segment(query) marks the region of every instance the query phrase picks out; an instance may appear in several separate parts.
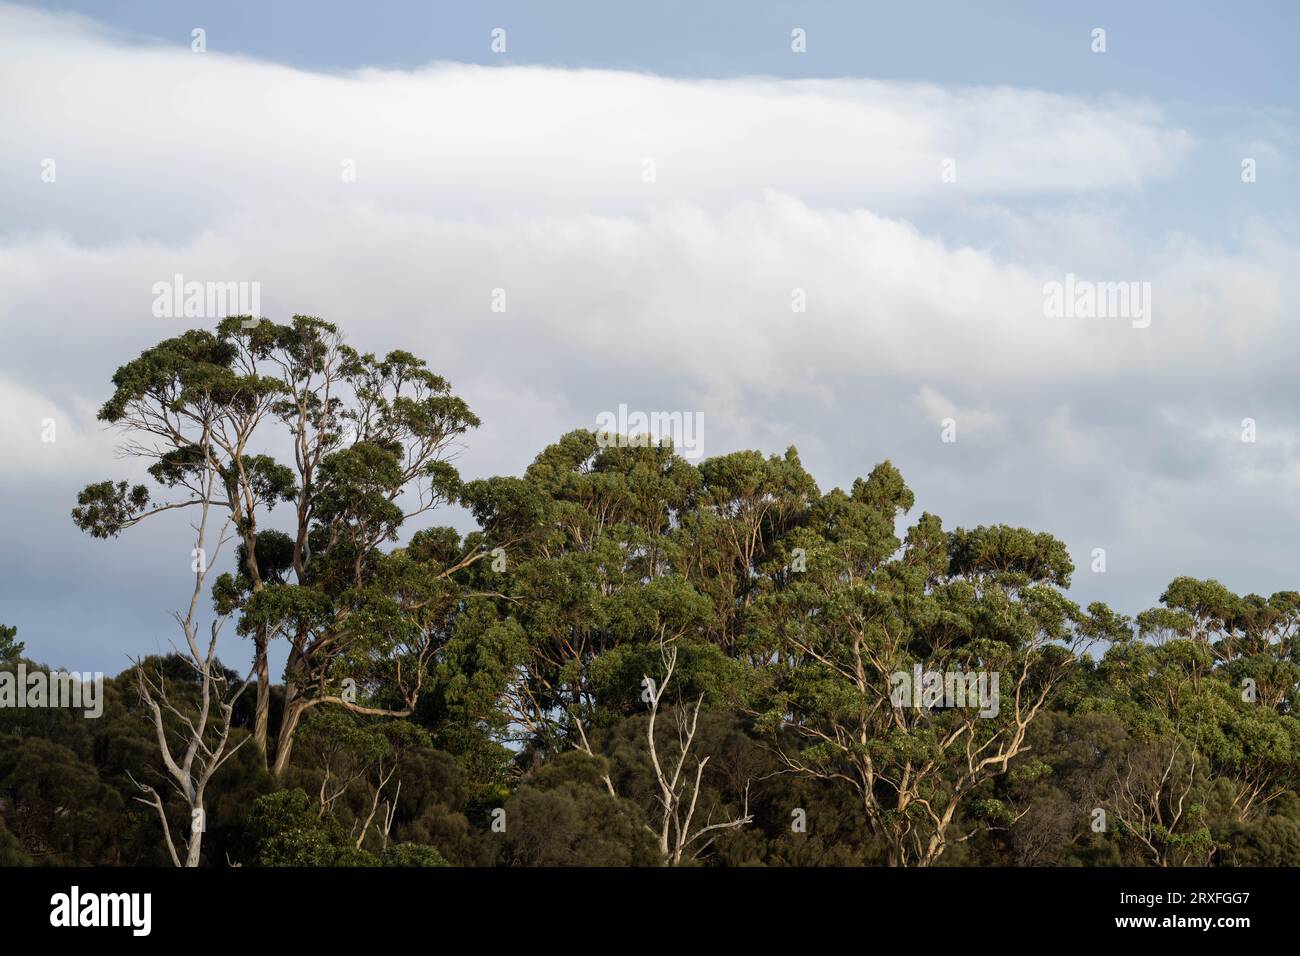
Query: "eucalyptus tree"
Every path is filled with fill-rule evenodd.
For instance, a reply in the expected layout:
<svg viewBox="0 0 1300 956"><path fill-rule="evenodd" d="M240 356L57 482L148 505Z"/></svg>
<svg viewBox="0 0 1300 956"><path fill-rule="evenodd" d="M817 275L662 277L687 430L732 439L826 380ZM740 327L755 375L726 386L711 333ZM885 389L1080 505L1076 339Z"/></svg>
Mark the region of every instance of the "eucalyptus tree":
<svg viewBox="0 0 1300 956"><path fill-rule="evenodd" d="M183 828L184 858L179 854L163 796L154 785L145 780L133 781L144 795L135 799L155 809L159 817L168 854L174 866L197 867L200 863L207 816L207 789L215 775L249 738L235 730L234 708L248 681L231 684L217 658L218 637L226 616L219 611L209 623L206 636L200 624L200 604L209 570L208 557L215 561L229 540L230 517L223 522L214 543L210 537L211 503L222 480L217 463L208 455L190 471L203 497L193 527L195 534L194 584L185 610L174 615L184 638L182 657L193 670L198 690L197 701L187 707L160 673L136 660L135 673L138 692L151 720L166 780L185 803L188 824ZM202 434L200 446L206 449L211 445Z"/></svg>
<svg viewBox="0 0 1300 956"><path fill-rule="evenodd" d="M700 464L701 485L685 508L676 534L681 570L714 606L714 617L708 629L708 639L733 657L745 654L746 620L750 607L763 591L766 580L761 571L773 547L789 532L797 528L820 493L815 482L802 465L793 446L782 456L765 457L758 451L741 451L709 459Z"/></svg>
<svg viewBox="0 0 1300 956"><path fill-rule="evenodd" d="M1106 684L1088 705L1118 715L1139 737L1177 737L1194 759L1204 761L1207 776L1230 787L1229 811L1238 823L1249 820L1300 785L1300 717L1295 710L1296 690L1300 683L1300 597L1294 592L1279 592L1266 599L1258 595L1238 596L1217 581L1179 577L1161 594L1162 605L1137 615L1138 630L1143 640L1111 647L1098 670Z"/></svg>
<svg viewBox="0 0 1300 956"><path fill-rule="evenodd" d="M163 341L120 368L99 417L126 434L125 452L148 461L148 474L172 497L157 503L148 485L106 481L83 489L73 514L78 525L96 537L112 536L160 512L198 506L203 500L198 480L201 461L215 461L221 493L212 502L228 509L239 540L239 567L217 579L213 592L219 611L240 614L239 631L253 640L257 695L254 739L268 753L270 685L268 647L281 636L289 643L285 707L274 750L274 772L282 778L290 760L296 728L308 709L328 702L362 713L402 716L412 714L437 648L446 637L449 617L459 604L454 577L488 554L486 548L464 548L451 530L425 532L420 547L387 550L407 520L458 498L460 479L450 460L462 436L480 422L446 382L412 354L398 350L381 357L350 348L337 326L313 317L295 316L288 326L231 316L211 332L196 329ZM266 526L268 512L282 502L292 514L283 531Z"/></svg>
<svg viewBox="0 0 1300 956"><path fill-rule="evenodd" d="M276 378L259 373L248 347L248 335L236 320L227 320L216 333L192 329L143 351L139 357L118 368L112 379L114 390L97 415L124 435L123 453L148 462L147 473L169 497L158 502L148 485L106 481L87 486L80 494L72 516L79 527L96 537L113 537L136 524L166 511L218 507L227 509L246 552L246 572L257 587L261 584L255 558L259 512L293 496L292 472L252 447L256 431L269 418L282 386ZM258 676L256 742L265 751L269 688L264 635L255 645L254 668ZM216 496L207 495L208 464L217 472ZM193 559L206 564L207 556L196 551Z"/></svg>
<svg viewBox="0 0 1300 956"><path fill-rule="evenodd" d="M464 495L490 540L512 542L501 553L497 571L481 567L482 587L500 592L499 613L518 627L511 658L499 668L500 698L509 725L537 749L566 749L579 741L579 726L593 721L608 723L609 714L592 685L592 664L602 655L642 635L633 635L628 624L629 607L648 597L645 588L674 573L676 544L666 536L700 478L693 467L666 447L605 445L596 433L576 430L542 451L521 478L499 477L468 484Z"/></svg>
<svg viewBox="0 0 1300 956"><path fill-rule="evenodd" d="M1126 623L1099 604L1084 611L1063 596L1072 568L1065 546L1048 535L1002 526L945 533L938 518L924 513L900 543L893 532L896 518L911 508L913 497L888 461L846 493L834 490L813 506L809 521L792 537L806 556L806 570L789 575L756 608L753 632L771 652L772 695L761 721L785 742L781 755L789 771L838 782L853 790L872 831L884 841L889 865L931 865L954 843L970 838L953 827L982 785L1001 773L1025 750L1027 731L1091 641L1126 632ZM975 808L986 826L1006 826L1014 819L1014 811L991 798Z"/></svg>

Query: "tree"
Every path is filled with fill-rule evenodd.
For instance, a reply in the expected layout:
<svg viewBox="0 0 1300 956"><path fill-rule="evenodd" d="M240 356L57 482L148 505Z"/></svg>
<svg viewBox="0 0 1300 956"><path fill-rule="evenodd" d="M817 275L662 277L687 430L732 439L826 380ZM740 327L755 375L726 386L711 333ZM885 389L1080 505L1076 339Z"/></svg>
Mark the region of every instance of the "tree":
<svg viewBox="0 0 1300 956"><path fill-rule="evenodd" d="M1099 603L1082 608L1067 597L1073 567L1064 544L1048 534L1002 525L950 530L928 512L900 531L915 502L901 474L887 460L845 489L820 490L792 446L782 456L740 451L690 465L667 447L575 430L541 451L523 474L462 483L450 459L475 417L415 356L358 354L326 322L297 316L289 326L232 321L167 340L120 369L102 417L124 429L164 497L144 485L106 481L83 490L74 518L91 535L110 536L164 511L189 509L197 535L190 611L177 613L182 653L138 662L111 687L103 730L35 710L0 713L0 852L24 859L106 863L215 860L262 865L771 865L1192 864L1290 861L1300 841L1299 593L1237 596L1216 581L1177 577L1136 625ZM244 681L215 660L215 635L226 620L253 644L252 669ZM452 500L470 508L478 530L425 527L401 539L412 518ZM214 805L222 819L214 843L192 832L180 848L173 834ZM289 645L283 688L272 685L266 655L277 639ZM40 802L46 788L96 807L74 816ZM207 570L230 543L235 565L211 582ZM163 847L140 837L155 816L164 826ZM205 587L213 602L212 623L199 627ZM204 536L211 515L217 543L208 556ZM1099 661L1084 653L1096 641L1110 645ZM151 740L130 721L147 716ZM0 639L16 655L12 627Z"/></svg>
<svg viewBox="0 0 1300 956"><path fill-rule="evenodd" d="M207 531L212 500L221 476L218 464L206 453L200 465L192 466L193 478L202 497L197 521L192 526L195 533L194 585L186 612L174 614L186 642L182 655L193 670L198 684L198 701L189 708L172 692L165 678L136 662L137 688L151 717L166 777L188 810L184 863L179 856L162 796L152 784L133 780L146 796L136 799L155 808L160 818L166 848L174 866L197 867L200 863L207 811L205 802L208 785L218 770L249 738L232 739L234 705L248 684L247 679L232 688L216 656L216 646L224 617L218 614L210 623L206 647L202 643L198 620L199 604L209 572ZM228 540L228 518L210 554L215 562ZM200 434L199 448L210 448L207 427Z"/></svg>
<svg viewBox="0 0 1300 956"><path fill-rule="evenodd" d="M1181 737L1173 736L1143 742L1128 751L1112 770L1112 787L1107 803L1117 822L1121 835L1134 841L1155 866L1206 864L1218 848L1205 821L1205 805L1199 798L1198 761L1196 755Z"/></svg>
<svg viewBox="0 0 1300 956"><path fill-rule="evenodd" d="M123 454L148 461L147 472L156 484L174 497L156 504L148 486L124 481L90 484L80 494L72 516L78 527L95 537L113 537L143 520L176 509L225 507L244 546L245 572L256 590L262 584L256 560L259 512L294 496L293 474L268 456L254 452L253 441L283 390L282 381L259 372L253 338L240 319L226 319L215 333L195 329L165 340L119 368L113 376L114 391L97 415L126 435ZM266 751L270 684L266 661L267 634L258 633L255 642L254 669L258 678L257 714L254 739ZM218 469L220 498L210 494L204 483L210 466Z"/></svg>
<svg viewBox="0 0 1300 956"><path fill-rule="evenodd" d="M511 727L536 748L566 750L578 743L576 724L596 720L599 702L591 681L591 665L603 654L643 635L620 625L645 588L673 571L667 529L699 480L694 468L664 447L604 445L592 431L574 431L540 453L521 478L494 478L467 484L464 497L489 538L504 543L500 570L482 569L481 591L495 591L494 620L481 627L504 656L490 674L479 671L482 684L493 683Z"/></svg>
<svg viewBox="0 0 1300 956"><path fill-rule="evenodd" d="M650 713L646 729L647 749L658 788L660 854L666 863L680 865L686 853L693 860L714 842L721 832L745 826L753 820L749 810L749 782L745 784L742 807L737 815L717 821L707 819L696 823L696 812L699 808L704 771L712 756L693 753L704 694L700 694L692 705L683 706L680 700L674 711L676 722L676 750L662 753L662 741L656 739L656 726L664 698L672 682L678 658L678 647L660 638L662 668L658 682L651 679L646 689L649 699ZM687 762L692 758L694 762L693 773Z"/></svg>
<svg viewBox="0 0 1300 956"><path fill-rule="evenodd" d="M1090 706L1118 715L1139 737L1177 739L1201 762L1208 779L1230 787L1229 810L1238 824L1287 794L1300 782L1300 719L1292 707L1300 673L1297 663L1295 592L1279 592L1267 600L1255 595L1237 596L1216 581L1175 578L1162 596L1163 606L1138 614L1137 624L1144 641L1115 645L1106 654L1098 673L1106 681Z"/></svg>
<svg viewBox="0 0 1300 956"><path fill-rule="evenodd" d="M506 865L529 866L651 866L660 863L652 831L646 826L646 821L608 792L601 777L604 770L602 763L574 750L557 755L524 778L503 807L504 832L492 835L500 844L498 859Z"/></svg>
<svg viewBox="0 0 1300 956"><path fill-rule="evenodd" d="M80 759L73 749L45 738L0 734L0 805L5 819L0 822L0 861L5 855L6 836L12 842L10 852L43 864L66 865L94 865L113 858L106 848L114 839L114 822L123 805L118 793L101 781L93 765Z"/></svg>
<svg viewBox="0 0 1300 956"><path fill-rule="evenodd" d="M16 660L23 654L25 647L23 642L16 641L17 627L0 625L0 661Z"/></svg>
<svg viewBox="0 0 1300 956"><path fill-rule="evenodd" d="M269 642L281 636L290 642L284 710L272 765L281 779L288 768L296 729L307 710L326 702L361 712L410 715L421 692L434 653L461 601L453 578L488 553L483 547L448 554L460 544L453 531L439 537L437 546L384 553L406 520L456 499L461 483L448 459L455 442L479 420L420 359L400 350L379 358L347 347L337 327L316 318L296 315L288 326L231 316L213 333L194 329L147 350L114 374L115 391L98 416L127 434L126 453L144 458L153 481L180 496L154 505L147 485L102 482L83 489L73 516L78 525L96 537L112 536L160 512L198 506L205 500L196 479L205 460L213 460L221 480L211 505L227 508L239 539L237 571L220 576L213 591L221 613L240 613L238 631L253 640L257 696L254 739L269 754ZM294 518L288 531L262 530L263 519L276 503L290 504ZM292 466L283 465L268 453L280 447L292 448Z"/></svg>
<svg viewBox="0 0 1300 956"><path fill-rule="evenodd" d="M977 831L954 832L954 824L982 785L1002 773L1025 748L1027 731L1090 642L1126 632L1127 623L1099 604L1084 612L1062 595L1073 569L1064 545L1049 536L1003 526L945 533L937 517L923 514L901 547L893 534L894 518L910 508L913 496L887 461L846 495L835 490L817 505L797 540L807 553L807 570L783 576L782 585L764 598L756 631L771 642L773 694L762 722L778 734L787 770L841 783L856 793L870 828L885 841L889 865L932 865L949 848ZM1011 825L1016 814L995 798L979 802L981 828Z"/></svg>

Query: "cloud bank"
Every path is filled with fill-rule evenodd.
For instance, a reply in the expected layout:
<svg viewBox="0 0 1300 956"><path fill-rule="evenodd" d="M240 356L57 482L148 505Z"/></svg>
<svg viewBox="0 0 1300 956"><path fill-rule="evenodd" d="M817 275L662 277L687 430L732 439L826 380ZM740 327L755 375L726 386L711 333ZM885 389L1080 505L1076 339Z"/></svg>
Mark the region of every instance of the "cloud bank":
<svg viewBox="0 0 1300 956"><path fill-rule="evenodd" d="M340 323L361 349L406 348L428 359L485 420L460 463L467 475L520 471L546 443L616 407L701 412L705 455L795 444L823 487L847 483L887 456L948 524L1017 523L1056 533L1072 547L1078 598L1100 597L1135 612L1178 573L1213 575L1243 590L1293 587L1297 403L1291 383L1299 251L1292 224L1263 208L1227 241L1135 226L1153 192L1174 190L1197 160L1201 133L1178 126L1158 104L1004 88L965 89L862 80L683 79L610 71L433 64L419 70L325 74L112 35L84 20L0 5L0 88L22 91L0 101L10 146L0 154L0 436L13 454L0 481L9 538L33 543L4 557L5 609L35 652L67 666L118 668L125 653L161 640L190 560L161 529L106 543L81 540L66 517L81 484L126 470L92 416L117 364L196 321L154 317L151 287L160 280L259 281L266 315L316 314ZM1153 322L1045 317L1042 287L1070 273L1098 281L1150 281ZM1088 572L1093 547L1108 549L1107 574ZM1256 444L1239 440L1245 417L1259 423ZM58 420L58 442L41 442L43 419ZM957 442L941 441L941 418L957 421Z"/></svg>

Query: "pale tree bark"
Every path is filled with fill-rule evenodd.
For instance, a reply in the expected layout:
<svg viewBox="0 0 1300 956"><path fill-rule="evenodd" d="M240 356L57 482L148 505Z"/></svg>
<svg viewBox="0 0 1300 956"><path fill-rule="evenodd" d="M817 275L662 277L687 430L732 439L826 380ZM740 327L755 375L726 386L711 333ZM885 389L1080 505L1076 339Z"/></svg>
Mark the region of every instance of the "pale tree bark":
<svg viewBox="0 0 1300 956"><path fill-rule="evenodd" d="M1138 752L1127 755L1122 767L1114 768L1108 806L1122 826L1122 833L1132 838L1143 854L1153 864L1160 867L1208 864L1216 851L1213 841L1189 839L1189 831L1196 825L1190 812L1197 768L1196 753L1180 736L1144 745Z"/></svg>
<svg viewBox="0 0 1300 956"><path fill-rule="evenodd" d="M661 682L649 688L651 713L647 726L647 743L651 762L659 788L660 819L659 842L661 857L673 865L680 865L689 849L691 860L713 843L722 832L742 827L753 821L749 811L749 784L745 788L741 812L738 816L716 823L706 822L692 829L701 791L704 770L712 756L694 756L694 775L686 767L696 735L703 694L697 698L688 716L684 707L679 705L676 710L678 748L675 759L666 754L662 756L654 736L662 702L674 674L677 658L677 647L661 639L660 652L664 670ZM693 845L707 837L705 841L693 849Z"/></svg>
<svg viewBox="0 0 1300 956"><path fill-rule="evenodd" d="M174 614L185 639L184 659L192 666L198 681L199 696L195 713L177 696L170 692L161 674L152 678L141 662L135 661L137 688L152 722L166 778L184 802L189 812L189 826L183 841L184 857L179 853L162 795L152 785L132 779L145 796L135 799L156 809L162 826L166 849L174 866L197 867L201 859L203 833L206 827L205 791L216 772L250 737L231 743L234 704L248 685L247 679L231 691L217 661L216 648L221 622L220 618L211 622L206 647L199 642L198 608L209 569L227 540L228 519L209 558L205 550L211 495L219 474L209 454L206 458L206 497L200 504L200 519L192 525L196 533L195 582L186 614ZM168 727L169 716L174 726Z"/></svg>
<svg viewBox="0 0 1300 956"><path fill-rule="evenodd" d="M258 480L249 465L250 445L256 432L271 411L276 395L270 391L246 391L236 400L216 401L209 392L197 401L179 401L175 381L133 397L113 424L131 436L121 447L123 454L164 464L171 456L201 449L207 459L197 477L181 471L165 483L189 496L132 512L107 532L113 536L155 515L176 509L217 507L227 509L246 551L243 569L254 593L264 588L256 556L258 507L272 505L258 489ZM254 735L259 749L266 751L271 680L267 663L267 634L260 632L255 637L255 672L258 680ZM236 351L230 369L239 376L257 376L257 361L246 340L237 336L228 340ZM210 483L210 470L219 464L224 472L217 484ZM213 461L216 454L222 455L223 462Z"/></svg>
<svg viewBox="0 0 1300 956"><path fill-rule="evenodd" d="M381 799L385 789L396 773L398 767L396 763L385 773L384 762L381 756L378 765L377 778L368 815L364 821L359 821L359 828L356 832L355 849L360 849L379 810ZM392 801L384 801L384 814L382 824L379 829L384 848L387 848L388 837L396 810L396 801L400 795L401 781L399 778Z"/></svg>
<svg viewBox="0 0 1300 956"><path fill-rule="evenodd" d="M665 865L680 865L698 858L725 832L743 827L754 820L749 811L749 782L745 785L740 813L718 822L710 820L698 823L696 817L703 785L703 773L712 756L693 755L703 694L689 708L681 703L674 709L676 736L675 752L661 750L656 731L666 695L676 669L677 649L674 642L661 634L659 644L663 673L658 683L647 676L650 713L646 733L648 755L657 785L657 826L649 828L656 838L661 859ZM579 719L577 726L580 738L578 748L595 757ZM617 799L618 794L607 772L602 778L610 795Z"/></svg>
<svg viewBox="0 0 1300 956"><path fill-rule="evenodd" d="M946 710L949 727L938 729L937 758L909 759L887 766L879 763L867 744L895 732L911 733L933 723L934 716L928 708L893 707L887 678L902 655L905 634L887 635L884 644L868 642L866 622L846 643L847 653L831 655L795 633L791 644L812 659L834 670L860 697L861 705L854 714L822 721L800 721L787 725L797 734L838 755L833 763L813 763L784 746L776 752L788 772L844 783L857 793L869 828L885 841L887 866L932 866L948 848L992 827L982 827L961 835L952 831L960 809L978 785L1008 770L1009 762L1027 750L1027 731L1090 641L1078 636L1053 665L1044 660L1048 641L1037 635L1022 651L1010 694L1000 691L1002 708L1011 707L1008 720L986 720L973 710ZM940 782L946 798L939 802L926 795ZM932 668L944 668L942 653L929 661Z"/></svg>

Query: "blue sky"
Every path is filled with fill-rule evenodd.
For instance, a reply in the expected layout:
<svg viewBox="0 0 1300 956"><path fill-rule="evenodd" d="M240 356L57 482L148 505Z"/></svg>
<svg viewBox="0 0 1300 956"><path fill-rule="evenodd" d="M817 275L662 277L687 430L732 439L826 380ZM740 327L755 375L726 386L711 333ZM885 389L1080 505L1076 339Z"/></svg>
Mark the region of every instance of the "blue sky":
<svg viewBox="0 0 1300 956"><path fill-rule="evenodd" d="M46 8L79 12L136 35L178 42L195 26L207 28L212 46L309 69L344 70L366 66L410 69L436 59L495 65L502 60L488 49L488 34L495 26L508 29L508 63L640 70L675 76L860 76L939 83L1023 85L1065 93L1113 91L1188 102L1201 107L1295 106L1295 6L1281 0L1248 4L1163 0L1069 4L1034 2L929 2L899 3L769 2L667 0L652 4L580 2L451 3L384 0L363 4L305 0L205 2L189 0L85 0L42 4ZM797 59L789 56L788 31L797 25L809 32L808 55ZM1089 35L1094 26L1108 29L1108 50L1104 62L1089 53Z"/></svg>
<svg viewBox="0 0 1300 956"><path fill-rule="evenodd" d="M1297 14L1288 3L902 4L794 3L0 3L0 115L10 138L0 153L0 436L14 456L0 472L0 530L12 544L0 558L0 622L17 625L33 657L78 669L120 670L128 655L166 649L190 562L183 525L139 527L115 542L89 541L72 528L67 512L86 481L134 475L93 419L115 367L182 326L151 315L151 285L173 277L260 282L264 314L314 313L338 321L362 349L407 348L427 358L484 419L458 463L466 476L519 472L545 444L619 406L702 413L706 455L753 447L779 453L793 441L822 487L845 486L888 457L946 526L1008 522L1058 534L1076 559L1075 599L1105 599L1129 614L1151 605L1175 574L1217 577L1241 592L1300 587L1293 543L1300 532L1300 395L1293 385L1300 247L1295 199ZM1071 274L1103 282L1150 282L1152 323L1046 318L1042 288ZM496 287L511 293L506 315L486 308ZM507 30L507 53L490 52L490 31ZM1243 418L1258 421L1258 442L1240 441ZM1105 574L1088 570L1094 547L1109 555ZM957 443L939 441L944 418L958 422ZM59 422L57 444L39 440L46 418ZM193 28L206 29L207 53L190 51ZM807 53L790 51L793 28L807 31ZM808 312L791 313L791 290L806 291ZM1106 53L1090 50L1095 27L1106 29ZM1257 182L1241 181L1245 158L1256 162ZM435 520L468 527L454 511Z"/></svg>

